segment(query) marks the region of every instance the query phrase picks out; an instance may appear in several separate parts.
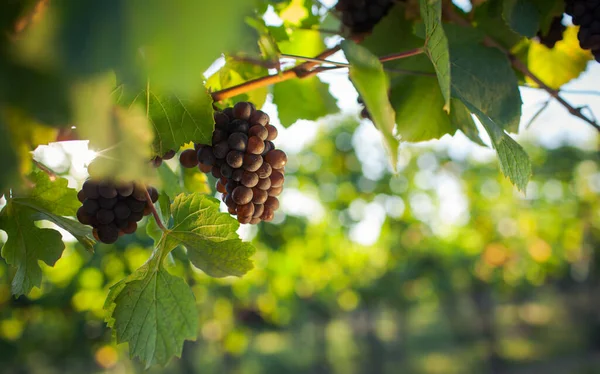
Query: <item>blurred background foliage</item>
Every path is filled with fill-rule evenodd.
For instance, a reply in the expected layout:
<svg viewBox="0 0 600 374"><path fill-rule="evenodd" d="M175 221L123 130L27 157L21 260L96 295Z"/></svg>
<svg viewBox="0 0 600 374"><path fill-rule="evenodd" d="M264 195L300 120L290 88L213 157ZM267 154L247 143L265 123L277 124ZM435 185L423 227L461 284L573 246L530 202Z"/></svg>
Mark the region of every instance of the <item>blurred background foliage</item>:
<svg viewBox="0 0 600 374"><path fill-rule="evenodd" d="M490 157L460 157L434 144L402 147L398 175L390 174L382 151L366 140L376 132L368 121L338 115L321 124L312 140L290 157L281 211L273 224L263 224L244 233L256 244L255 269L242 279L213 279L190 267L181 248L172 254L170 271L188 278L197 300L201 330L197 342L186 342L182 359L174 359L166 368L151 368L149 373L432 373L600 373L600 340L598 254L600 239L600 165L597 153L566 146L550 149L529 145L527 149L536 168L526 195L520 193L500 175L492 152ZM0 372L4 374L39 373L119 373L142 372L142 367L128 359L126 345L116 346L103 320L103 305L109 286L139 267L149 256L153 242L142 229L112 246L99 245L92 255L72 241L54 268L45 266L43 286L24 297L12 299L9 286L13 270L0 261ZM62 157L63 165L54 169L65 175L72 175L69 157ZM283 133L307 124L299 122Z"/></svg>

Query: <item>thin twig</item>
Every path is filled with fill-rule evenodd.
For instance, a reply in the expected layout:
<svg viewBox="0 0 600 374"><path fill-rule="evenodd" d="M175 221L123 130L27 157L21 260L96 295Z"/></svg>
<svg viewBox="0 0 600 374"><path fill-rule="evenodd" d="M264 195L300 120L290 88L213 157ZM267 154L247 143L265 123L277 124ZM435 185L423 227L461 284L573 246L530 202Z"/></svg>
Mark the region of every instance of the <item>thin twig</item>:
<svg viewBox="0 0 600 374"><path fill-rule="evenodd" d="M54 180L57 178L57 174L51 169L37 160L33 159L33 163L40 169L44 172L49 176L50 180Z"/></svg>
<svg viewBox="0 0 600 374"><path fill-rule="evenodd" d="M420 54L424 52L424 48L417 48L410 50L392 54L385 56L379 58L379 59L382 63L396 60L414 56Z"/></svg>
<svg viewBox="0 0 600 374"><path fill-rule="evenodd" d="M528 67L513 54L493 39L486 35L483 42L488 46L497 48L505 54L509 59L513 67L524 75L529 78L556 100L572 115L586 122L600 132L600 125L595 121L582 114L580 109L574 107L560 96L560 91L550 87L528 69ZM443 11L445 16L450 20L462 26L471 26L469 22L455 12L451 3L449 3L444 5Z"/></svg>
<svg viewBox="0 0 600 374"><path fill-rule="evenodd" d="M546 100L542 106L534 115L528 122L525 126L525 129L528 129L533 123L542 113L549 105L551 100L549 99L547 100Z"/></svg>
<svg viewBox="0 0 600 374"><path fill-rule="evenodd" d="M147 189L143 189L145 190L146 200L147 198L146 202L151 211L156 222L160 229L164 232L168 231L168 230L164 225L161 220L152 201L151 197Z"/></svg>
<svg viewBox="0 0 600 374"><path fill-rule="evenodd" d="M300 56L288 54L281 54L282 59L283 58L287 58L296 60L313 62L321 64L329 64L342 67L347 67L351 66L347 63L339 62L323 59Z"/></svg>

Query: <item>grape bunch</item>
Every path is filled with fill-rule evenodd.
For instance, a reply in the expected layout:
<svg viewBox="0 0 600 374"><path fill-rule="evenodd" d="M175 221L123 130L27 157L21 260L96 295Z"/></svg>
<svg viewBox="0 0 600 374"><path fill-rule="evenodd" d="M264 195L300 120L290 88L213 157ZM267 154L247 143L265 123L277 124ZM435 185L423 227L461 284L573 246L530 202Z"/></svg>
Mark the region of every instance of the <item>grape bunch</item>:
<svg viewBox="0 0 600 374"><path fill-rule="evenodd" d="M236 215L239 222L245 224L257 224L262 221L271 221L280 204L277 198L282 191L284 182L284 167L287 162L287 156L283 151L275 148L273 141L278 135L277 129L269 123L270 117L262 111L258 110L250 102L240 102L233 106L215 114L215 129L212 135L212 145L196 145L195 149L187 149L180 154L180 162L183 167L191 168L197 166L205 173L211 173L217 179L216 190L221 193L230 214Z"/></svg>
<svg viewBox="0 0 600 374"><path fill-rule="evenodd" d="M544 35L540 30L537 35L541 44L551 49L555 46L557 42L562 40L566 27L562 22L562 16L558 17L554 17L552 21L549 29Z"/></svg>
<svg viewBox="0 0 600 374"><path fill-rule="evenodd" d="M394 4L394 0L339 0L335 8L342 14L342 23L354 33L361 33L370 32L379 21L387 14Z"/></svg>
<svg viewBox="0 0 600 374"><path fill-rule="evenodd" d="M130 183L116 183L109 181L99 181L87 180L83 185L77 196L82 205L77 212L77 219L83 224L92 226L94 237L101 242L108 244L114 243L121 235L134 233L137 228L137 222L152 212L147 202L146 191L154 204L158 199L158 191L153 187L146 187L140 184Z"/></svg>
<svg viewBox="0 0 600 374"><path fill-rule="evenodd" d="M565 12L572 17L573 24L580 26L578 34L579 43L582 49L591 50L597 62L600 62L600 0L565 0L566 6Z"/></svg>

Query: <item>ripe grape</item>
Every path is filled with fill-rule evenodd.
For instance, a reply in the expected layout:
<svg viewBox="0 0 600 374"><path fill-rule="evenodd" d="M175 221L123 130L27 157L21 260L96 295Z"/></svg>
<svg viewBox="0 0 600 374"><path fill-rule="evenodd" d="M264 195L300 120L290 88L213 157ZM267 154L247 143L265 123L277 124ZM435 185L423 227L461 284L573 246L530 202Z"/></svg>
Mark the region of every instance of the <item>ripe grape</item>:
<svg viewBox="0 0 600 374"><path fill-rule="evenodd" d="M102 242L108 244L112 244L117 241L117 240L119 236L119 229L115 226L117 225L101 225L103 226L99 226L97 231L98 239Z"/></svg>
<svg viewBox="0 0 600 374"><path fill-rule="evenodd" d="M262 179L259 179L259 181L256 187L262 190L269 190L267 189L271 188L271 182L270 178L266 178Z"/></svg>
<svg viewBox="0 0 600 374"><path fill-rule="evenodd" d="M247 204L251 202L253 197L253 193L251 189L247 187L243 186L238 186L232 191L231 196L233 200L236 204L241 205Z"/></svg>
<svg viewBox="0 0 600 374"><path fill-rule="evenodd" d="M170 150L166 152L162 157L163 160L169 160L173 158L175 156L176 152L175 150Z"/></svg>
<svg viewBox="0 0 600 374"><path fill-rule="evenodd" d="M117 189L118 195L125 197L129 196L133 193L134 189L134 184L132 183L122 183L117 185Z"/></svg>
<svg viewBox="0 0 600 374"><path fill-rule="evenodd" d="M199 164L198 169L204 173L208 173L212 171L212 166L210 165L203 164Z"/></svg>
<svg viewBox="0 0 600 374"><path fill-rule="evenodd" d="M235 169L233 172L231 179L237 182L240 182L242 179L245 170L241 169Z"/></svg>
<svg viewBox="0 0 600 374"><path fill-rule="evenodd" d="M214 154L213 151L212 147L202 147L197 153L197 157L200 164L208 165L212 166L215 162L216 159Z"/></svg>
<svg viewBox="0 0 600 374"><path fill-rule="evenodd" d="M213 176L213 177L217 178L221 178L223 176L220 171L220 167L219 167L215 165L211 168L211 172Z"/></svg>
<svg viewBox="0 0 600 374"><path fill-rule="evenodd" d="M232 121L229 126L229 132L232 133L238 132L246 134L247 133L249 128L249 124L245 121L236 119L236 120Z"/></svg>
<svg viewBox="0 0 600 374"><path fill-rule="evenodd" d="M221 130L227 130L230 121L228 116L225 113L221 112L215 112L214 116L215 124L215 128Z"/></svg>
<svg viewBox="0 0 600 374"><path fill-rule="evenodd" d="M255 204L263 204L268 198L268 192L265 190L260 189L256 187L252 189L253 193L253 197L252 202Z"/></svg>
<svg viewBox="0 0 600 374"><path fill-rule="evenodd" d="M228 144L230 148L239 151L244 152L246 149L248 141L248 139L247 135L241 132L235 132L230 135L228 139Z"/></svg>
<svg viewBox="0 0 600 374"><path fill-rule="evenodd" d="M124 220L131 214L131 210L126 202L121 201L116 204L113 210L116 218L119 219Z"/></svg>
<svg viewBox="0 0 600 374"><path fill-rule="evenodd" d="M242 167L244 154L243 152L232 150L227 154L226 159L227 163L231 168L235 168L236 169Z"/></svg>
<svg viewBox="0 0 600 374"><path fill-rule="evenodd" d="M180 158L180 164L185 168L192 168L197 166L199 162L197 155L197 152L193 149L186 149L181 153Z"/></svg>
<svg viewBox="0 0 600 374"><path fill-rule="evenodd" d="M244 171L242 175L241 181L240 181L242 185L243 185L250 188L254 187L258 184L259 180L259 176L258 174L254 172Z"/></svg>
<svg viewBox="0 0 600 374"><path fill-rule="evenodd" d="M101 182L98 187L98 192L100 196L109 199L117 196L117 191L113 183L107 182Z"/></svg>
<svg viewBox="0 0 600 374"><path fill-rule="evenodd" d="M271 187L279 187L283 186L284 182L284 175L281 171L277 170L273 170L273 171L270 177L271 185Z"/></svg>
<svg viewBox="0 0 600 374"><path fill-rule="evenodd" d="M102 209L101 209L97 212L96 217L97 219L100 224L106 225L114 221L115 216L112 210Z"/></svg>
<svg viewBox="0 0 600 374"><path fill-rule="evenodd" d="M157 189L153 187L148 187L147 189L148 193L151 198L152 203L156 203L157 202L159 198L159 194Z"/></svg>
<svg viewBox="0 0 600 374"><path fill-rule="evenodd" d="M83 184L82 189L84 191L86 198L91 199L97 199L99 196L98 188L98 184L90 180L88 180Z"/></svg>
<svg viewBox="0 0 600 374"><path fill-rule="evenodd" d="M283 189L283 187L271 187L268 191L268 195L271 197L275 196L275 197L280 195Z"/></svg>
<svg viewBox="0 0 600 374"><path fill-rule="evenodd" d="M272 221L274 217L274 211L271 209L267 207L265 207L263 213L261 217L262 220L268 222Z"/></svg>
<svg viewBox="0 0 600 374"><path fill-rule="evenodd" d="M80 190L77 194L77 198L82 204L85 201L86 197L85 192L82 190Z"/></svg>
<svg viewBox="0 0 600 374"><path fill-rule="evenodd" d="M339 0L336 6L337 11L341 12L341 19L343 24L350 30L352 34L356 34L370 32L373 28L389 11L394 4L394 0L374 0L370 1L358 0Z"/></svg>
<svg viewBox="0 0 600 374"><path fill-rule="evenodd" d="M252 204L254 205L254 209L253 218L258 218L263 214L264 208L265 206L262 204Z"/></svg>
<svg viewBox="0 0 600 374"><path fill-rule="evenodd" d="M286 165L287 161L287 157L285 153L283 151L279 150L273 150L268 153L267 153L265 157L265 161L271 165L274 169L281 169Z"/></svg>
<svg viewBox="0 0 600 374"><path fill-rule="evenodd" d="M83 206L77 210L77 214L76 215L79 222L85 225L90 225L92 221L90 216L85 210Z"/></svg>
<svg viewBox="0 0 600 374"><path fill-rule="evenodd" d="M265 144L263 140L257 136L252 136L248 139L247 150L248 153L260 155L264 150L265 148Z"/></svg>
<svg viewBox="0 0 600 374"><path fill-rule="evenodd" d="M116 204L118 200L118 198L116 197L109 199L105 199L107 198L100 197L98 200L100 207L104 209L112 209Z"/></svg>
<svg viewBox="0 0 600 374"><path fill-rule="evenodd" d="M97 200L87 198L84 202L82 206L85 212L89 215L95 215L98 211L100 208L99 204Z"/></svg>
<svg viewBox="0 0 600 374"><path fill-rule="evenodd" d="M270 120L269 116L264 112L259 110L256 110L251 116L249 120L250 124L254 125L258 125L265 126L269 124Z"/></svg>
<svg viewBox="0 0 600 374"><path fill-rule="evenodd" d="M218 129L215 129L212 135L212 144L216 144L222 142L222 141L226 141L229 135L227 131Z"/></svg>
<svg viewBox="0 0 600 374"><path fill-rule="evenodd" d="M146 206L146 202L144 201L140 201L134 198L130 198L126 200L126 202L129 208L132 212L142 212L145 206Z"/></svg>
<svg viewBox="0 0 600 374"><path fill-rule="evenodd" d="M248 171L254 172L258 170L263 163L263 157L260 155L250 154L246 153L244 156L243 164L243 168Z"/></svg>
<svg viewBox="0 0 600 374"><path fill-rule="evenodd" d="M271 175L272 171L272 168L270 164L266 162L265 161L257 171L256 173L258 174L259 178L263 179L267 178Z"/></svg>
<svg viewBox="0 0 600 374"><path fill-rule="evenodd" d="M234 105L233 110L233 114L235 118L239 119L246 120L250 119L251 115L252 115L253 109L251 104L247 102L239 102Z"/></svg>
<svg viewBox="0 0 600 374"><path fill-rule="evenodd" d="M274 144L270 141L265 141L265 148L261 155L265 155L272 150L276 149L275 148Z"/></svg>
<svg viewBox="0 0 600 374"><path fill-rule="evenodd" d="M279 205L279 200L275 197L273 196L269 196L265 202L264 204L265 206L266 207L273 210L274 211L278 209L279 209L280 203Z"/></svg>
<svg viewBox="0 0 600 374"><path fill-rule="evenodd" d="M242 224L248 224L252 221L252 217L250 216L239 216L238 214L238 221Z"/></svg>
<svg viewBox="0 0 600 374"><path fill-rule="evenodd" d="M253 203L249 201L249 203L241 205L238 205L236 211L238 216L241 217L250 217L254 214L255 208Z"/></svg>
<svg viewBox="0 0 600 374"><path fill-rule="evenodd" d="M251 137L255 136L259 138L264 141L267 140L268 135L268 131L264 126L260 125L255 125L251 127L250 128L248 132L248 136Z"/></svg>
<svg viewBox="0 0 600 374"><path fill-rule="evenodd" d="M132 221L129 221L127 226L121 230L126 234L130 234L134 233L137 229L137 223Z"/></svg>
<svg viewBox="0 0 600 374"><path fill-rule="evenodd" d="M214 156L218 159L224 159L229 151L231 149L230 148L227 141L223 141L213 145L213 152Z"/></svg>
<svg viewBox="0 0 600 374"><path fill-rule="evenodd" d="M231 178L233 173L233 169L228 165L227 164L223 164L220 169L220 172L221 176L228 178Z"/></svg>
<svg viewBox="0 0 600 374"><path fill-rule="evenodd" d="M272 125L267 125L266 128L268 132L267 140L272 141L277 138L278 134L278 130Z"/></svg>

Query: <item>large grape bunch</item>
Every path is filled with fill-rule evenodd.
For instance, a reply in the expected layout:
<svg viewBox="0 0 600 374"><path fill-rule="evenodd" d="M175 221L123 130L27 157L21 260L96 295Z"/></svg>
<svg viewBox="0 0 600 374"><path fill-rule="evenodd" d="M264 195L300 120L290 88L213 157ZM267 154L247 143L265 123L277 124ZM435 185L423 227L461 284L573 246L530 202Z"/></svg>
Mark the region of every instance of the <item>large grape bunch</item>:
<svg viewBox="0 0 600 374"><path fill-rule="evenodd" d="M557 42L562 41L566 27L562 22L562 16L553 18L553 19L549 28L546 33L538 32L537 36L538 36L540 43L547 47L551 49L555 46Z"/></svg>
<svg viewBox="0 0 600 374"><path fill-rule="evenodd" d="M212 136L212 145L196 145L195 149L187 149L180 154L180 162L183 167L192 168L197 166L205 173L211 173L217 179L216 190L221 193L230 214L236 215L239 222L245 224L257 224L262 221L272 221L275 212L279 207L279 201L277 197L282 193L284 181L284 167L287 162L287 156L282 150L276 149L273 143L278 134L277 129L269 123L270 119L266 113L256 109L251 102L239 102L234 106L215 113L215 129Z"/></svg>
<svg viewBox="0 0 600 374"><path fill-rule="evenodd" d="M566 8L565 12L572 17L573 24L580 26L578 37L580 45L582 49L591 50L597 62L600 62L600 0L565 0Z"/></svg>
<svg viewBox="0 0 600 374"><path fill-rule="evenodd" d="M131 234L136 231L138 222L145 216L152 213L146 197L150 196L152 203L158 201L158 191L153 187L147 187L132 182L124 183L117 183L110 181L95 181L90 179L85 182L78 194L78 198L82 205L77 212L77 218L83 224L92 226L95 238L103 243L110 244L116 242L119 237L125 234Z"/></svg>
<svg viewBox="0 0 600 374"><path fill-rule="evenodd" d="M396 0L338 0L336 8L342 15L342 23L354 33L361 33L370 32L373 28L389 11L394 4Z"/></svg>

